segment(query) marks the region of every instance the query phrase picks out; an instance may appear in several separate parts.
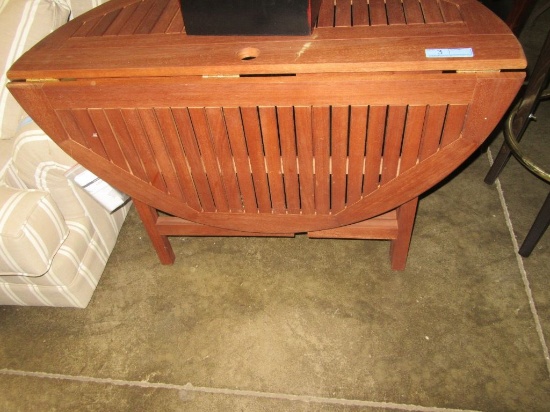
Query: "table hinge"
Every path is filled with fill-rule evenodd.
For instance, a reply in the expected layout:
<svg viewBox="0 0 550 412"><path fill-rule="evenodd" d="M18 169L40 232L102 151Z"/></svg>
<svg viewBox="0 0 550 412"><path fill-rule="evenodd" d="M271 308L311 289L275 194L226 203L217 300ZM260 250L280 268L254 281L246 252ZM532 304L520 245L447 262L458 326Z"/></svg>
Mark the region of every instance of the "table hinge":
<svg viewBox="0 0 550 412"><path fill-rule="evenodd" d="M55 82L59 81L59 79L51 78L38 78L36 79L26 79L26 82Z"/></svg>

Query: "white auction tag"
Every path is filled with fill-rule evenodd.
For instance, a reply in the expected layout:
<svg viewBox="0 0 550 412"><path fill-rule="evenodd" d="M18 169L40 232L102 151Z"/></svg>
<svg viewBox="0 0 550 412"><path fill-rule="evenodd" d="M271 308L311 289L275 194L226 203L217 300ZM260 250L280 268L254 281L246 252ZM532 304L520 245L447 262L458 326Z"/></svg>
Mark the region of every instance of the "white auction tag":
<svg viewBox="0 0 550 412"><path fill-rule="evenodd" d="M442 48L440 49L425 49L425 54L427 58L449 58L458 57L462 58L467 57L474 57L473 48Z"/></svg>

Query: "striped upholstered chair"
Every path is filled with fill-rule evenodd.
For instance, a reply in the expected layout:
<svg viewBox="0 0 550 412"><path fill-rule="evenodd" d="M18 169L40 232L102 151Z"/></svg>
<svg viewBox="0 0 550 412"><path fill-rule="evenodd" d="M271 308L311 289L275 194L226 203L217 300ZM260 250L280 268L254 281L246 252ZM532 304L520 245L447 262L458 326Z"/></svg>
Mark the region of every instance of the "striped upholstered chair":
<svg viewBox="0 0 550 412"><path fill-rule="evenodd" d="M26 115L4 87L6 80L5 73L18 56L53 30L66 22L71 15L75 16L83 12L83 8L95 6L100 0L72 0L75 6L72 10L71 0L0 0L0 65L2 69L0 98L0 305L58 306L63 307L87 307L104 269L128 210L129 204L111 214L64 175L76 162L59 149Z"/></svg>

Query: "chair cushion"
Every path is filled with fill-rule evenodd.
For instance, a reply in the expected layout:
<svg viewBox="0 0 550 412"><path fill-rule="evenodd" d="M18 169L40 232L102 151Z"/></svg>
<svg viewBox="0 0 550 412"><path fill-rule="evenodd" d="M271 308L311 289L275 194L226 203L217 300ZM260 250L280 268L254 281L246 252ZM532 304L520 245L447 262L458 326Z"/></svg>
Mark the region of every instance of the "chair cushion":
<svg viewBox="0 0 550 412"><path fill-rule="evenodd" d="M23 190L2 186L0 190L0 275L11 275L40 276L48 271L55 255L69 234L69 230L61 213L47 192Z"/></svg>
<svg viewBox="0 0 550 412"><path fill-rule="evenodd" d="M64 0L0 0L0 88L0 138L9 140L15 133L19 122L24 115L24 111L17 103L6 88L7 79L6 73L16 59L36 43L68 20L69 9Z"/></svg>

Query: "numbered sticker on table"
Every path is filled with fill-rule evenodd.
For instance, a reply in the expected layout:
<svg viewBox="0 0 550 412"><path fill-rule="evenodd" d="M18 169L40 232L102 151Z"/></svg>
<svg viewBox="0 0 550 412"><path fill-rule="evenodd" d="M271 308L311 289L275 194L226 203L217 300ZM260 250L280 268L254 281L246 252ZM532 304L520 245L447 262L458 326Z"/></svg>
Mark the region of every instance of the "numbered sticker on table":
<svg viewBox="0 0 550 412"><path fill-rule="evenodd" d="M471 48L443 48L439 49L425 49L425 53L427 58L468 58L474 56L473 49Z"/></svg>

